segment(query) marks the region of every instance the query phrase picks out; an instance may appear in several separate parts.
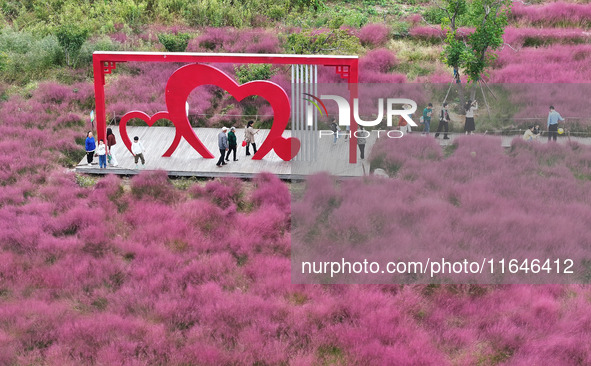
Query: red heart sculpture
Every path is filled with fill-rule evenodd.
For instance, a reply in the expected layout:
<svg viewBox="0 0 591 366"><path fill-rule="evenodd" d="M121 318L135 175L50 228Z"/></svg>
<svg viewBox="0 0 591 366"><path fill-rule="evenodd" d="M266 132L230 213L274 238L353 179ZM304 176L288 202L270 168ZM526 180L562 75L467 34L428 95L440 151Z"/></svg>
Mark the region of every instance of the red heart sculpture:
<svg viewBox="0 0 591 366"><path fill-rule="evenodd" d="M275 139L273 144L275 153L282 159L286 161L290 160L296 156L300 149L301 144L299 139L293 137L287 138L279 137Z"/></svg>
<svg viewBox="0 0 591 366"><path fill-rule="evenodd" d="M123 142L129 151L131 151L131 140L129 137L127 130L127 122L133 118L137 118L143 120L148 126L152 126L155 122L161 119L170 119L168 112L164 111L158 112L151 117L145 113L141 111L132 111L125 114L121 119L119 125L119 130L121 138ZM180 141L180 136L177 131L175 138L173 142L167 151L163 156L170 156Z"/></svg>
<svg viewBox="0 0 591 366"><path fill-rule="evenodd" d="M285 90L276 84L268 81L255 81L239 85L227 75L218 69L207 65L197 64L182 66L172 74L167 83L165 95L170 119L175 125L179 142L181 136L204 157L213 157L200 141L191 127L186 114L185 103L190 93L197 87L203 85L215 85L229 92L238 102L246 97L256 95L266 99L272 107L274 118L272 126L267 138L262 144L253 157L256 160L260 160L273 149L284 160L289 161L299 152L300 144L299 140L295 138L283 139L282 134L286 128L289 121L290 111L290 102ZM175 141L168 151L173 150L178 144L176 136Z"/></svg>

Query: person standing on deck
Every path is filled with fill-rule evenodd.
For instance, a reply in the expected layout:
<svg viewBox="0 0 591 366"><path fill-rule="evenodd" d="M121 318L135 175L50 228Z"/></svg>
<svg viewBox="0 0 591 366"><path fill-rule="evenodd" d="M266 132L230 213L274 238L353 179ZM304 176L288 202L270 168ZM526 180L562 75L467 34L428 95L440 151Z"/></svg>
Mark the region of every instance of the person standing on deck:
<svg viewBox="0 0 591 366"><path fill-rule="evenodd" d="M220 157L216 165L216 166L221 167L222 165L226 165L226 162L224 161L224 157L226 153L229 149L228 141L228 137L226 136L227 128L228 127L223 127L221 132L218 135L218 144L220 153Z"/></svg>

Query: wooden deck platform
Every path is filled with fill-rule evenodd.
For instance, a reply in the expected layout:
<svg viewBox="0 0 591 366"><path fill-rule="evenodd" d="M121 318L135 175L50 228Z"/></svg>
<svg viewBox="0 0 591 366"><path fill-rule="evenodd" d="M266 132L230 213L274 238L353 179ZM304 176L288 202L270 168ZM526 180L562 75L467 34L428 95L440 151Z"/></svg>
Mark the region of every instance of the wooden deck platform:
<svg viewBox="0 0 591 366"><path fill-rule="evenodd" d="M194 130L203 143L216 157L215 159L204 159L183 139L171 157L161 157L173 140L175 132L174 127L138 127L128 126L128 134L132 140L134 135L139 137L146 150L146 165L142 168L141 161L137 170L132 154L126 149L119 135L118 128L112 128L117 140L117 144L113 150L119 165L115 167L109 166L105 169L99 169L97 156L93 165L87 165L85 155L76 168L76 172L92 174L107 174L134 175L143 170L166 170L170 176L227 177L250 178L261 172L270 172L282 179L302 179L307 175L323 171L341 177L354 177L369 173L369 167L365 162L360 160L357 164L349 164L348 159L348 145L341 136L335 145L332 136L324 136L319 140L318 153L319 158L316 162L294 161L288 162L281 160L272 150L263 160L252 160L250 156L245 156L245 148L240 146L244 135L244 129L237 129L236 134L239 145L237 151L238 161L234 162L231 155L227 165L220 167L215 166L220 153L217 146L217 135L222 130L211 128L199 128ZM257 147L261 144L268 134L270 130L261 130L256 136ZM369 150L374 140L370 140L365 154L369 156ZM283 137L291 137L291 131L285 131Z"/></svg>
<svg viewBox="0 0 591 366"><path fill-rule="evenodd" d="M98 168L98 158L93 159L96 164L88 166L84 157L76 168L76 172L92 174L109 174L132 175L137 174L142 170L166 170L170 176L225 177L251 178L260 172L270 172L285 180L302 179L308 175L320 172L327 172L341 178L354 177L369 174L370 169L368 161L358 159L358 164L349 164L348 159L348 143L342 135L334 144L333 136L322 136L318 141L317 160L313 162L303 161L284 162L272 150L263 160L252 160L250 156L245 156L245 148L239 145L244 135L244 129L236 130L237 139L239 143L237 154L238 161L234 162L231 157L227 165L220 168L216 166L217 159L204 159L183 139L172 156L167 158L162 156L173 140L175 132L174 127L136 127L128 126L129 137L139 136L146 150L146 165L137 169L133 157L123 144L118 132L118 128L113 128L118 142L114 150L119 165L115 167L109 166L105 171ZM196 133L204 144L214 155L218 156L217 136L221 129L207 128L197 128ZM365 155L369 156L377 135L373 133L367 141ZM462 134L450 134L451 139L443 141L441 137L437 140L443 147L450 144ZM268 134L269 130L262 130L257 135L256 140L259 147ZM501 145L508 148L515 136L501 136ZM591 139L572 137L572 141L587 145L591 144ZM565 143L569 140L562 135L557 142ZM284 137L291 137L291 131L284 131ZM540 139L540 143L547 143L545 136ZM420 131L412 134L420 135Z"/></svg>

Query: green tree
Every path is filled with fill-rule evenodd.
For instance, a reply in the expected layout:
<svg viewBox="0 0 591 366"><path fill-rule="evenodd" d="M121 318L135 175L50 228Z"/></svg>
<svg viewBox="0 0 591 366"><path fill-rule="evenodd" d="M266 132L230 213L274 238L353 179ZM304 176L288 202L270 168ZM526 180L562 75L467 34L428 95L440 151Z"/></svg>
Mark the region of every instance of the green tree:
<svg viewBox="0 0 591 366"><path fill-rule="evenodd" d="M460 71L465 72L470 82L478 82L486 73L487 68L489 68L497 57L494 51L498 50L503 44L503 38L504 30L508 23L508 17L510 12L511 0L473 0L469 2L465 0L445 0L443 5L437 5L445 15L442 19L442 28L446 35L442 56L445 63L454 69L454 76L457 82L460 83ZM458 25L460 20L467 25L475 28L474 32L466 37L458 34Z"/></svg>
<svg viewBox="0 0 591 366"><path fill-rule="evenodd" d="M511 4L511 0L474 0L472 4L472 9L470 14L471 22L475 25L475 30L468 38L467 44L468 50L463 59L464 71L468 76L471 81L479 81L483 75L487 75L486 69L490 67L496 59L497 55L494 51L498 50L504 45L503 35L508 22Z"/></svg>
<svg viewBox="0 0 591 366"><path fill-rule="evenodd" d="M64 51L67 66L75 67L81 47L88 37L89 30L84 27L70 24L62 26L57 29L56 35L59 44Z"/></svg>

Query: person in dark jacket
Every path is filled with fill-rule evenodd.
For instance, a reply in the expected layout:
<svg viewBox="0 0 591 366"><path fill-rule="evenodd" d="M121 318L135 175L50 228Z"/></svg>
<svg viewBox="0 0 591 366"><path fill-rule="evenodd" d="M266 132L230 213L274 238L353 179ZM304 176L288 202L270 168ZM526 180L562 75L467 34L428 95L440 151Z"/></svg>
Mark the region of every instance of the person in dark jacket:
<svg viewBox="0 0 591 366"><path fill-rule="evenodd" d="M118 164L114 152L114 146L116 143L116 139L114 134L113 133L111 128L107 128L107 134L106 132L107 142L107 156L109 164L113 166L117 166Z"/></svg>
<svg viewBox="0 0 591 366"><path fill-rule="evenodd" d="M359 148L360 152L360 156L361 160L364 160L364 155L366 140L370 133L364 129L364 127L360 125L358 130L355 135L357 138L357 144Z"/></svg>
<svg viewBox="0 0 591 366"><path fill-rule="evenodd" d="M447 107L447 103L443 103L442 109L440 113L439 123L436 134L435 133L435 138L437 138L442 130L443 129L444 131L444 135L443 139L449 139L448 135L450 118L449 113Z"/></svg>
<svg viewBox="0 0 591 366"><path fill-rule="evenodd" d="M229 157L231 152L233 152L233 161L237 161L236 155L237 151L237 141L235 133L235 127L231 127L230 131L228 134L228 141L229 149L227 152L225 161L229 161Z"/></svg>
<svg viewBox="0 0 591 366"><path fill-rule="evenodd" d="M216 166L221 167L222 165L226 165L226 162L224 161L224 157L229 148L228 143L228 139L226 133L228 129L226 128L228 127L223 127L221 132L218 135L218 142L219 150L221 155L216 165Z"/></svg>
<svg viewBox="0 0 591 366"><path fill-rule="evenodd" d="M95 140L91 131L88 131L86 140L85 141L85 148L87 156L87 159L88 165L91 165L93 161L94 151L95 153L96 147Z"/></svg>

